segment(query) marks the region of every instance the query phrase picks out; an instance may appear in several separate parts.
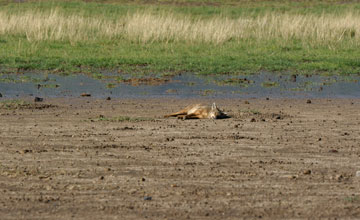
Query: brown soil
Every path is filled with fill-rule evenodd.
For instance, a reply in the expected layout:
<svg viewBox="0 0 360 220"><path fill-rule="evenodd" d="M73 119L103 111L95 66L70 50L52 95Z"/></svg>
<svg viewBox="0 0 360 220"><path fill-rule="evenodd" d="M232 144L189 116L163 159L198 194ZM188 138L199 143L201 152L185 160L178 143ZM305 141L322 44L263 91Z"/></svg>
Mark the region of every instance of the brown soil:
<svg viewBox="0 0 360 220"><path fill-rule="evenodd" d="M355 175L360 168L360 100L339 99L325 100L282 100L217 100L217 104L234 117L222 120L191 120L165 119L161 116L175 111L200 100L97 100L87 97L76 99L47 99L42 103L52 105L44 108L15 106L0 109L0 219L9 219L198 219L281 218L285 219L302 218L360 218L360 178ZM212 100L201 100L210 104Z"/></svg>

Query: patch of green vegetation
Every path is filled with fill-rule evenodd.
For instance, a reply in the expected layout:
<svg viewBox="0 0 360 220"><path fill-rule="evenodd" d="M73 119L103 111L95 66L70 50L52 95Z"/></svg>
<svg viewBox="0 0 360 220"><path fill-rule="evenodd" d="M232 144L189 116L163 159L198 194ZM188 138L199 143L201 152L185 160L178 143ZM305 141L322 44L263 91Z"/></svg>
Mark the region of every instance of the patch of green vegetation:
<svg viewBox="0 0 360 220"><path fill-rule="evenodd" d="M115 76L115 81L119 83L122 82L123 82L127 79L123 76L117 76L116 78Z"/></svg>
<svg viewBox="0 0 360 220"><path fill-rule="evenodd" d="M103 77L103 74L99 73L93 73L92 76L94 79L103 79L104 75Z"/></svg>
<svg viewBox="0 0 360 220"><path fill-rule="evenodd" d="M1 79L0 77L0 82L7 83L14 83L18 81L19 80L14 79L16 78L10 77L2 77Z"/></svg>
<svg viewBox="0 0 360 220"><path fill-rule="evenodd" d="M279 86L279 83L278 82L266 81L261 84L262 86L262 87L268 88L277 87Z"/></svg>
<svg viewBox="0 0 360 220"><path fill-rule="evenodd" d="M208 89L200 91L200 95L205 96L213 95L216 91L212 89Z"/></svg>
<svg viewBox="0 0 360 220"><path fill-rule="evenodd" d="M103 116L105 115L100 115L100 116L94 119L89 119L92 121L101 121L118 122L136 122L147 121L151 121L155 120L153 118L143 117L132 117L126 116L108 117Z"/></svg>
<svg viewBox="0 0 360 220"><path fill-rule="evenodd" d="M43 78L28 76L19 76L19 77L11 75L6 75L5 77L2 73L2 75L0 75L0 82L9 83L27 83L29 82L34 83L38 83L50 81L48 77Z"/></svg>
<svg viewBox="0 0 360 220"><path fill-rule="evenodd" d="M231 78L223 80L222 80L216 83L219 85L228 85L244 87L248 87L249 85L254 83L254 81L246 79L247 78Z"/></svg>
<svg viewBox="0 0 360 220"><path fill-rule="evenodd" d="M45 109L57 107L56 105L48 104L35 103L31 103L27 101L19 99L11 99L9 100L4 100L0 101L0 109L6 109L10 110L21 109Z"/></svg>
<svg viewBox="0 0 360 220"><path fill-rule="evenodd" d="M39 84L38 86L42 88L57 88L61 86L58 84Z"/></svg>
<svg viewBox="0 0 360 220"><path fill-rule="evenodd" d="M349 196L344 198L345 201L348 202L352 203L357 202L359 202L360 201L360 197L357 195L353 196Z"/></svg>
<svg viewBox="0 0 360 220"><path fill-rule="evenodd" d="M10 99L12 100L8 100L0 101L0 109L16 109L26 106L30 105L30 103L26 101L18 99Z"/></svg>
<svg viewBox="0 0 360 220"><path fill-rule="evenodd" d="M113 83L108 83L106 86L106 88L112 89L110 88L115 88L117 85Z"/></svg>

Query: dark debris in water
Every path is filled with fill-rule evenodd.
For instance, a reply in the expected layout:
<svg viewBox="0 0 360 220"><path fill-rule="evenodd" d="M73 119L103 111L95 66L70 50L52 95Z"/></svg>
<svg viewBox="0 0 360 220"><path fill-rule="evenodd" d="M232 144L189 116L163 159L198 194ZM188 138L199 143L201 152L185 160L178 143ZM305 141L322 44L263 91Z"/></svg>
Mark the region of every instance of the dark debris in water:
<svg viewBox="0 0 360 220"><path fill-rule="evenodd" d="M136 78L122 79L117 81L128 84L133 86L150 85L156 86L157 85L161 85L165 83L169 83L171 79L165 78L144 77L145 78Z"/></svg>
<svg viewBox="0 0 360 220"><path fill-rule="evenodd" d="M34 100L34 102L42 102L43 100L43 98L37 97L35 97Z"/></svg>

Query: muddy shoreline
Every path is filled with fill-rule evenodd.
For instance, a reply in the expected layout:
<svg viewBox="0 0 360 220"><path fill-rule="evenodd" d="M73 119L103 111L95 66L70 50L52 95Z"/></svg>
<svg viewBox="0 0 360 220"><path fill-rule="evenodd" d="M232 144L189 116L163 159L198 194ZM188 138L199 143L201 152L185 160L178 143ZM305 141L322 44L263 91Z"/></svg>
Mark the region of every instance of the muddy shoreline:
<svg viewBox="0 0 360 220"><path fill-rule="evenodd" d="M360 218L360 178L354 174L360 169L360 99L310 99L248 99L113 99L109 100L85 98L46 98L43 102L35 103L29 98L26 106L21 103L0 107L0 218L2 219L201 219L308 218ZM201 102L210 104L214 101L233 118L221 120L192 120L164 119L163 115L173 112L189 104Z"/></svg>

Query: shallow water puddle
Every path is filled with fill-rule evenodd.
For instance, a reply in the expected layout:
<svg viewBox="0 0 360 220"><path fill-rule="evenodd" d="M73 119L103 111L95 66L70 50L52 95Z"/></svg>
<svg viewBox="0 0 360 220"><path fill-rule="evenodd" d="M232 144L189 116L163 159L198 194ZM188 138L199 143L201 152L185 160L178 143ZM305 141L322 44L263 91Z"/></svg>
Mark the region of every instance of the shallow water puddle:
<svg viewBox="0 0 360 220"><path fill-rule="evenodd" d="M324 98L328 97L339 98L360 98L360 76L330 76L314 75L310 76L302 75L295 75L275 74L263 72L262 73L253 75L221 75L209 76L189 74L183 74L172 77L165 77L161 78L153 77L134 77L108 73L94 76L90 76L81 74L66 76L51 74L32 73L18 74L0 74L0 92L2 96L7 98L30 96L53 97L78 97L85 93L89 94L93 97L98 98L104 98L108 97L119 98L147 98L176 97L182 98L201 97L232 98L258 98L262 97L285 98Z"/></svg>

